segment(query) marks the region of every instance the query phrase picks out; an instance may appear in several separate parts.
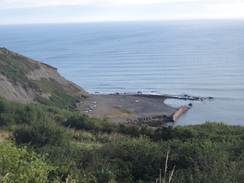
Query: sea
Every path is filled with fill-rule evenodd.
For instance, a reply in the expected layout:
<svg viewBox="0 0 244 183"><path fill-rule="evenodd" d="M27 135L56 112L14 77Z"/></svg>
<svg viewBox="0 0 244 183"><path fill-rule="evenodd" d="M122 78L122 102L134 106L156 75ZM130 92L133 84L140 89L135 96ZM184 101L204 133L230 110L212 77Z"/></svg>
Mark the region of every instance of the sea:
<svg viewBox="0 0 244 183"><path fill-rule="evenodd" d="M213 96L212 100L187 101L181 100L167 99L164 103L176 107L192 103L192 107L176 121L174 125L190 125L201 124L211 121L243 126L244 120L244 20L185 20L175 21L152 21L130 22L107 22L52 24L6 25L0 25L0 46L50 65L56 67L61 75L79 85L90 93L108 94L113 93L135 93L139 91L146 94L179 96L186 95L206 98Z"/></svg>

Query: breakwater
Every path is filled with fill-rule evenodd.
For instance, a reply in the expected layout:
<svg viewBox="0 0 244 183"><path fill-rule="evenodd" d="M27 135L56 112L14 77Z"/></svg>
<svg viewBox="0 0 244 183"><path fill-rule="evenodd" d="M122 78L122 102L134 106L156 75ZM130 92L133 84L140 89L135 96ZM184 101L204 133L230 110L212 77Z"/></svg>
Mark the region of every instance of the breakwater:
<svg viewBox="0 0 244 183"><path fill-rule="evenodd" d="M127 121L123 122L122 123L122 124L126 124L141 125L146 124L152 127L159 127L166 124L167 123L171 122L175 122L182 114L189 110L189 107L185 106L180 106L177 111L171 115L170 116L164 115L160 115L149 117L143 117L132 119L127 119Z"/></svg>

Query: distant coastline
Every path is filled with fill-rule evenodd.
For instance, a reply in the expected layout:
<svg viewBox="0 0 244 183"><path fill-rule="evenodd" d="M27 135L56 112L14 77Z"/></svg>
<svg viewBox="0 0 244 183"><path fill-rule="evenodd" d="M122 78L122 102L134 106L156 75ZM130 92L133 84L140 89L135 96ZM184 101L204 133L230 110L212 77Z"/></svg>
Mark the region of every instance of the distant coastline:
<svg viewBox="0 0 244 183"><path fill-rule="evenodd" d="M202 21L132 22L73 24L26 25L4 26L0 31L0 35L9 35L1 37L1 46L5 47L19 53L57 68L60 74L67 79L86 89L90 94L98 91L102 94L107 92L111 93L122 92L131 93L139 91L143 93L162 94L176 95L188 94L192 96L213 96L216 100L208 101L192 101L193 107L180 117L175 124L184 125L202 124L208 121L224 122L230 125L243 125L243 117L244 99L243 95L244 85L243 49L244 45L244 21L218 20L211 21L206 20ZM167 104L174 99L165 99Z"/></svg>
<svg viewBox="0 0 244 183"><path fill-rule="evenodd" d="M132 124L139 125L146 124L154 127L161 126L169 122L174 122L193 105L191 103L187 106L172 107L164 103L165 99L173 99L191 101L204 100L204 98L190 96L188 95L177 96L149 94L143 94L140 90L136 94L118 93L105 95L99 94L94 95L90 94L75 84L63 78L57 71L57 69L51 66L31 59L22 55L13 52L5 48L0 48L0 57L2 65L0 72L1 86L0 95L10 100L25 103L31 103L49 105L65 109L76 108L77 110L89 115L108 120L125 124ZM69 98L71 103L67 103ZM18 73L18 77L14 76ZM10 68L9 65L13 65ZM210 100L213 97L209 97ZM49 93L47 92L49 88Z"/></svg>
<svg viewBox="0 0 244 183"><path fill-rule="evenodd" d="M154 95L138 93L136 94L131 94L123 93L124 94L116 93L112 94L91 94L88 102L82 106L90 106L86 109L82 108L80 110L89 115L101 118L107 118L111 121L126 124L134 124L139 125L146 124L150 126L156 127L164 125L170 122L175 122L181 115L189 110L192 104L191 105L190 101L196 100L205 100L210 98L204 98L188 96L184 95L179 97L166 95ZM189 105L185 106L174 107L164 104L165 99L173 99L184 100L189 101Z"/></svg>

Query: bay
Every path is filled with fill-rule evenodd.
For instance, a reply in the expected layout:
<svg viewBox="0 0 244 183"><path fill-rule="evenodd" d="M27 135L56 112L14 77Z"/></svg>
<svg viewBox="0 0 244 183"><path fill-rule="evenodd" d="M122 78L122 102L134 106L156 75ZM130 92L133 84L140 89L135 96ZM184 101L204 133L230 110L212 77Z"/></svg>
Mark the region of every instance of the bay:
<svg viewBox="0 0 244 183"><path fill-rule="evenodd" d="M187 94L192 96L207 97L212 96L214 100L199 101L193 102L193 107L176 121L176 125L200 124L209 121L219 121L234 125L243 125L244 120L244 94L244 20L199 20L197 21L166 21L144 22L123 22L60 24L13 25L0 25L0 46L29 57L56 67L61 75L79 85L91 93L99 92L104 93L135 93L139 91L145 93L179 95ZM182 101L166 100L167 105L180 106ZM190 102L182 103L186 105Z"/></svg>

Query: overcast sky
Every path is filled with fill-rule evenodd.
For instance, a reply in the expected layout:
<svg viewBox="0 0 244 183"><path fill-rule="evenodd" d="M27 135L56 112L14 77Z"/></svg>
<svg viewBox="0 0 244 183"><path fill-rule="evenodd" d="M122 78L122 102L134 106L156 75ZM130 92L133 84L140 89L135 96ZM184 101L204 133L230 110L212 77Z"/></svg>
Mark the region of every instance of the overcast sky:
<svg viewBox="0 0 244 183"><path fill-rule="evenodd" d="M244 19L244 0L0 0L0 24L15 24L38 23L50 23L73 22L84 22L117 21L151 20L163 20L196 19Z"/></svg>

